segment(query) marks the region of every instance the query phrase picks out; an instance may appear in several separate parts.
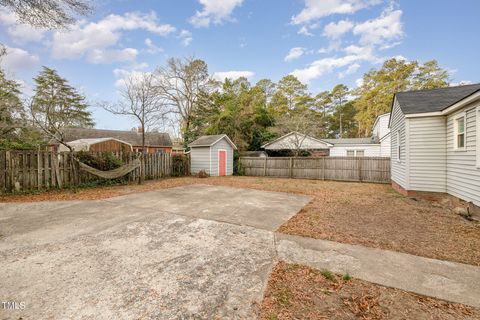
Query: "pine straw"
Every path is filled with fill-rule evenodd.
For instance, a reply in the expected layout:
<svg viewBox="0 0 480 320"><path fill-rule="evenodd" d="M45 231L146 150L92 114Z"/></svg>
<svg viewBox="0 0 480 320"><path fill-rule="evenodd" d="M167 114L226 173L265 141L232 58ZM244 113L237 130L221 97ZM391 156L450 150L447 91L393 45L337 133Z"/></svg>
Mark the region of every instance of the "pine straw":
<svg viewBox="0 0 480 320"><path fill-rule="evenodd" d="M361 183L253 177L230 177L201 179L188 177L189 178L173 178L148 182L143 185L134 185L81 189L75 193L70 190L57 191L33 195L0 196L0 202L21 201L70 200L87 200L107 198L130 193L147 191L191 184L204 184L221 185L262 190L287 192L308 195L314 199L278 230L284 233L385 249L438 259L460 262L480 266L480 224L468 221L446 209L437 207L425 201L416 201L398 194L389 185Z"/></svg>
<svg viewBox="0 0 480 320"><path fill-rule="evenodd" d="M323 276L321 271L304 266L280 262L274 268L270 276L261 309L261 319L360 319L369 320L392 319L480 319L480 310L460 304L449 303L441 300L426 297L391 288L384 287L356 279L344 280L336 274L334 280L330 280Z"/></svg>

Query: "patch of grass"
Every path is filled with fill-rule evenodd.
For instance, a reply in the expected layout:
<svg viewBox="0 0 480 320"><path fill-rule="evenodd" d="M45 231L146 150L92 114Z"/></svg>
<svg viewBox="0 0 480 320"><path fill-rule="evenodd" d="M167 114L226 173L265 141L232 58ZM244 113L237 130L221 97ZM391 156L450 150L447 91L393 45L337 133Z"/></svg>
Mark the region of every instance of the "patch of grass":
<svg viewBox="0 0 480 320"><path fill-rule="evenodd" d="M277 315L275 314L270 314L269 319L272 320L278 320L279 319Z"/></svg>
<svg viewBox="0 0 480 320"><path fill-rule="evenodd" d="M336 279L335 275L331 272L328 270L324 269L319 272L327 279L331 281L335 281Z"/></svg>
<svg viewBox="0 0 480 320"><path fill-rule="evenodd" d="M284 307L289 305L289 301L290 293L288 288L282 288L275 292L274 295L279 305Z"/></svg>
<svg viewBox="0 0 480 320"><path fill-rule="evenodd" d="M349 274L348 272L344 274L342 278L343 280L348 281L352 279L352 278Z"/></svg>

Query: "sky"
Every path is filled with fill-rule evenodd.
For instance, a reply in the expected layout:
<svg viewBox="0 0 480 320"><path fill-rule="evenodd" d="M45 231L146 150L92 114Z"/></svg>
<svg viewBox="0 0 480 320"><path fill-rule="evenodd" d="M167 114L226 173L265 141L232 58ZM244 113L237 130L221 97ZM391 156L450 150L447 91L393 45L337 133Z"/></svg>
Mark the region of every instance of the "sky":
<svg viewBox="0 0 480 320"><path fill-rule="evenodd" d="M480 0L424 0L420 1L344 0L172 0L156 1L102 0L93 2L94 10L90 16L80 18L66 30L52 31L35 29L19 23L11 12L0 10L0 42L7 46L7 55L0 63L10 77L21 82L27 95L32 93L33 79L44 65L53 68L87 97L97 128L112 129L130 129L136 125L132 119L110 114L99 107L104 102L117 100L122 78L134 72L149 72L162 65L171 57L195 57L206 61L212 76L220 80L245 76L253 83L264 78L276 81L291 73L308 85L311 93L330 90L338 83L343 83L352 88L356 87L363 74L372 68L379 68L385 59L393 57L423 62L436 58L440 66L449 71L451 83L480 83L480 44L478 40Z"/></svg>

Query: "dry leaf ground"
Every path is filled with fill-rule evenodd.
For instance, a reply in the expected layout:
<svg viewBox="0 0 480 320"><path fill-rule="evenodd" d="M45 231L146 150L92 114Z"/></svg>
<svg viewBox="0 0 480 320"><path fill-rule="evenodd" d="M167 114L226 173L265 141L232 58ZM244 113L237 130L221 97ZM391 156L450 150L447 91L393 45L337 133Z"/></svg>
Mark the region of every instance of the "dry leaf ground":
<svg viewBox="0 0 480 320"><path fill-rule="evenodd" d="M440 320L473 319L480 319L480 310L459 304L455 304L410 293L400 290L384 287L356 279L345 280L342 275L334 275L326 271L321 271L304 266L280 262L274 268L270 276L261 309L261 319L269 320L292 319L335 319L339 320L354 319L374 320L387 319L397 320L404 319L436 319Z"/></svg>

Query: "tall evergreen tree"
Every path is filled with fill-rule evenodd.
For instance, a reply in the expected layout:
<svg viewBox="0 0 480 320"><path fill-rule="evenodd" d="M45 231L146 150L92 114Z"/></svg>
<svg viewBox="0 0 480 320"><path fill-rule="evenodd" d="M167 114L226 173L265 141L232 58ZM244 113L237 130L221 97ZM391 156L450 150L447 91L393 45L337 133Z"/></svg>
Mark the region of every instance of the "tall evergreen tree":
<svg viewBox="0 0 480 320"><path fill-rule="evenodd" d="M63 129L67 127L93 127L94 123L91 114L88 110L88 106L84 97L68 84L67 80L59 76L55 70L44 66L42 70L34 80L36 85L34 90L35 94L32 100L30 108L35 123L51 138L54 137L63 143Z"/></svg>
<svg viewBox="0 0 480 320"><path fill-rule="evenodd" d="M21 127L23 116L23 106L20 97L21 92L19 83L13 80L8 79L2 69L0 69L0 134L2 138L8 138L15 130L17 128Z"/></svg>

